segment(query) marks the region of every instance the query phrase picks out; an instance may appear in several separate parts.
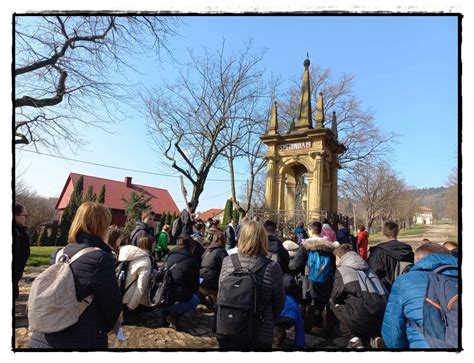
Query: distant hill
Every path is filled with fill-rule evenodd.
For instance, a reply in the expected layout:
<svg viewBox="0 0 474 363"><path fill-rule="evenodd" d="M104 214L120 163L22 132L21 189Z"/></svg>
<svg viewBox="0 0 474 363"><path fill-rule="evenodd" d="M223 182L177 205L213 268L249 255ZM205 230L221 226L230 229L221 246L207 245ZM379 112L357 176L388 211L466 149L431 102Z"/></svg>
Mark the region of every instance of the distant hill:
<svg viewBox="0 0 474 363"><path fill-rule="evenodd" d="M432 187L428 188L424 188L412 190L417 201L420 206L424 206L430 208L434 210L434 218L437 219L447 217L444 210L447 202L447 196L448 188L444 187Z"/></svg>

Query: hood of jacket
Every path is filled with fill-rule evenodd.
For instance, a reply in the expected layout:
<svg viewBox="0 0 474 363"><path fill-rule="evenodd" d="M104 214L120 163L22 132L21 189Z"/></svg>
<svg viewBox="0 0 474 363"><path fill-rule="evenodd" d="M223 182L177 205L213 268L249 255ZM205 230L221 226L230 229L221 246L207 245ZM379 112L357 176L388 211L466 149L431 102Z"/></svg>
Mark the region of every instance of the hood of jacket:
<svg viewBox="0 0 474 363"><path fill-rule="evenodd" d="M360 270L364 271L368 269L368 265L365 260L363 260L361 256L357 253L353 251L350 251L345 254L342 257L339 262L338 266L345 266L350 267L356 270Z"/></svg>
<svg viewBox="0 0 474 363"><path fill-rule="evenodd" d="M300 245L290 240L285 240L287 241L283 242L283 246L286 250L290 252L291 251L297 251L299 249Z"/></svg>
<svg viewBox="0 0 474 363"><path fill-rule="evenodd" d="M135 230L145 230L148 234L151 229L151 227L150 227L143 222L141 221L137 221L135 226Z"/></svg>
<svg viewBox="0 0 474 363"><path fill-rule="evenodd" d="M320 251L328 253L332 253L335 248L339 246L339 243L336 242L334 243L322 238L316 237L311 237L311 238L304 240L306 241L302 244L307 251Z"/></svg>
<svg viewBox="0 0 474 363"><path fill-rule="evenodd" d="M413 261L414 255L411 246L405 243L401 242L397 240L393 240L389 241L380 243L372 248L382 248L385 252L385 253L394 258L400 261Z"/></svg>
<svg viewBox="0 0 474 363"><path fill-rule="evenodd" d="M281 246L282 244L282 242L276 237L272 235L268 235L269 249L269 251L274 253L278 252L280 244Z"/></svg>
<svg viewBox="0 0 474 363"><path fill-rule="evenodd" d="M302 233L302 234L306 232L304 228L305 227L296 227L294 231L294 234L301 233Z"/></svg>
<svg viewBox="0 0 474 363"><path fill-rule="evenodd" d="M369 237L368 231L359 231L357 234L358 237L360 238L364 238L364 239Z"/></svg>
<svg viewBox="0 0 474 363"><path fill-rule="evenodd" d="M415 271L432 271L437 268L441 266L448 265L458 266L458 259L450 254L430 254L418 260L415 264L411 269L410 272ZM449 276L458 276L458 269L449 269L442 273Z"/></svg>
<svg viewBox="0 0 474 363"><path fill-rule="evenodd" d="M125 245L125 246L120 247L118 260L121 261L132 261L140 258L147 257L148 257L148 253L145 251L135 246L131 245Z"/></svg>

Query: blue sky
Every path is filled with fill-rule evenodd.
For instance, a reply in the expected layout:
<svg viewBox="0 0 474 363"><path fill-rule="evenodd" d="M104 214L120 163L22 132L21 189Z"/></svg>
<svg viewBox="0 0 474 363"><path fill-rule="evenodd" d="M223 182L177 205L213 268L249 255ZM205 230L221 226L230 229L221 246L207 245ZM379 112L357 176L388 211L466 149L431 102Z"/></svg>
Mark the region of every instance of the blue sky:
<svg viewBox="0 0 474 363"><path fill-rule="evenodd" d="M382 130L400 135L390 158L393 166L404 177L408 184L417 187L435 187L444 185L448 175L457 162L458 108L458 59L457 18L453 16L369 16L345 17L335 16L294 16L206 17L185 17L179 31L180 35L169 41L176 59L187 60L187 49L192 48L198 51L202 45L216 50L225 37L227 49L236 49L251 37L256 48L265 47L267 51L263 63L266 69L287 79L302 76L302 64L308 51L313 65L330 68L335 79L345 73L354 74L356 78L354 91L365 107L369 107L374 111L376 123ZM115 134L109 134L93 129L85 130L89 144L75 156L64 151L65 156L93 162L159 173L176 174L167 164L159 163L146 132L144 116L134 110L126 108L127 118L110 127ZM180 208L183 207L177 179L102 168L19 151L17 157L24 181L41 195L58 196L70 171L119 180L131 175L135 183L168 188ZM136 79L148 86L159 83L162 77L174 78L174 64L164 56L162 64L158 66L146 58L137 61L144 75L135 75ZM209 181L206 185L198 210L224 207L226 198L231 195L228 182ZM229 175L222 171L213 171L211 178L224 179Z"/></svg>

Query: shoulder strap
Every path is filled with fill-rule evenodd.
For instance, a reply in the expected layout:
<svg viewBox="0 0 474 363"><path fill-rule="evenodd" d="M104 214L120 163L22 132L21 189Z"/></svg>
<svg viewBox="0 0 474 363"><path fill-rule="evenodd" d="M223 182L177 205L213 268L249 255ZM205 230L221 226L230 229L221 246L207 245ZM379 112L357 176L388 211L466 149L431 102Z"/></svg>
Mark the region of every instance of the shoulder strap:
<svg viewBox="0 0 474 363"><path fill-rule="evenodd" d="M96 250L101 250L100 248L96 247L87 247L82 249L75 254L73 256L70 260L69 258L69 264L71 264L77 260L77 259L90 252L92 252Z"/></svg>
<svg viewBox="0 0 474 363"><path fill-rule="evenodd" d="M433 270L432 272L438 274L446 270L450 269L454 269L458 270L458 266L452 265L442 265Z"/></svg>
<svg viewBox="0 0 474 363"><path fill-rule="evenodd" d="M238 269L237 268L241 267L241 265L238 255L238 253L237 253L230 255L231 259L234 269Z"/></svg>
<svg viewBox="0 0 474 363"><path fill-rule="evenodd" d="M64 252L64 248L63 248L59 250L58 251L56 255L55 262L56 263L58 263L60 258L63 254Z"/></svg>
<svg viewBox="0 0 474 363"><path fill-rule="evenodd" d="M272 260L270 260L270 259L266 257L263 259L255 265L252 269L253 272L256 273L269 264Z"/></svg>

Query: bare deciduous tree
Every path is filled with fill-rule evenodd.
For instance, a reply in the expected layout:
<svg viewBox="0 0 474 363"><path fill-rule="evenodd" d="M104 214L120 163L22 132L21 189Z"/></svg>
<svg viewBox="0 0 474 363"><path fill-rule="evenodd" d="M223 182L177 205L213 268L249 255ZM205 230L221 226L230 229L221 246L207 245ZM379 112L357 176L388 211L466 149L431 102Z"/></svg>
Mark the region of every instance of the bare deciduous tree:
<svg viewBox="0 0 474 363"><path fill-rule="evenodd" d="M361 102L354 93L354 75L343 74L339 80L334 80L330 70L312 66L310 72L311 97L314 103L319 92L323 93L323 104L326 115L324 125L326 127L331 128L331 112L336 112L337 119L338 137L339 141L347 147L347 151L340 155L339 161L344 169L349 169L359 161L370 158L374 160L386 154L390 149L391 144L396 135L392 133L384 133L375 125L372 110L363 110ZM288 91L284 101L279 109L282 120L280 128L280 134L284 126L288 127L292 119L297 117L301 91L301 82L298 78ZM313 120L317 111L316 107L313 107Z"/></svg>
<svg viewBox="0 0 474 363"><path fill-rule="evenodd" d="M159 16L58 16L15 16L15 101L15 145L30 144L37 148L41 145L60 154L60 145L65 144L70 147L80 144L84 141L78 131L78 127L103 127L105 122L114 120L113 112L120 108L120 103L127 101L126 95L128 80L119 83L112 75L119 75L124 79L126 70L133 69L130 60L151 49L157 56L162 48L166 49L166 41L174 32L177 22L176 18Z"/></svg>
<svg viewBox="0 0 474 363"><path fill-rule="evenodd" d="M351 173L344 176L341 187L342 194L363 207L365 211L366 223L369 229L377 218L388 219L395 215L395 211L401 194L404 190L404 181L397 174L387 163L383 162L360 163L354 167Z"/></svg>
<svg viewBox="0 0 474 363"><path fill-rule="evenodd" d="M264 53L251 54L251 44L247 44L243 50L226 56L224 42L222 48L214 53L206 49L200 57L189 51L190 61L180 70L179 77L171 84L165 82L163 86L150 91L145 100L150 118L149 131L160 152L171 165L191 183L193 188L190 202L190 209L193 213L198 206L199 200L210 171L219 161L226 151L231 160L243 154L240 148L230 148L229 145L238 145L249 135L249 129L239 126L252 124L256 121L252 114L256 100L262 96L260 83L262 72L259 67Z"/></svg>
<svg viewBox="0 0 474 363"><path fill-rule="evenodd" d="M458 220L459 207L458 198L458 167L455 167L452 171L448 177L448 181L447 181L446 185L448 189L446 197L445 214L457 224Z"/></svg>

